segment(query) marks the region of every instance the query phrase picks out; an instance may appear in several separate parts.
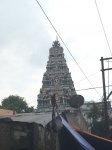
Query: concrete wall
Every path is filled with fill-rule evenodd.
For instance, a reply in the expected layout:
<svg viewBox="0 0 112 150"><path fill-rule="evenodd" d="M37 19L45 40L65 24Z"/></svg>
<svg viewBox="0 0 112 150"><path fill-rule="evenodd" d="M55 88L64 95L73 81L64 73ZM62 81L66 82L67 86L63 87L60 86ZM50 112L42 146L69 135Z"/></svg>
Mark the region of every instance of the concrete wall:
<svg viewBox="0 0 112 150"><path fill-rule="evenodd" d="M36 123L29 123L25 122L11 121L11 119L9 118L5 118L0 119L0 150L63 150L62 147L59 146L60 145L62 146L62 139L61 141L59 137L61 137L61 139L65 138L65 135L63 135L64 133L61 135L57 133L52 131L50 127L49 129L50 126L46 126L49 128L44 128L43 126ZM63 115L64 115L64 119L65 117L69 123L70 124L75 126L84 130L88 130L88 125L82 115L76 112L74 113L65 112ZM57 118L56 123L57 129L61 131L60 129L62 128L62 123L61 123L59 118ZM63 145L65 142L66 141L63 141ZM66 147L65 145L64 147ZM67 140L68 142L68 139Z"/></svg>
<svg viewBox="0 0 112 150"><path fill-rule="evenodd" d="M0 122L0 149L3 150L32 150L33 148L33 124L27 123L14 122L10 121L12 122Z"/></svg>
<svg viewBox="0 0 112 150"><path fill-rule="evenodd" d="M35 124L34 127L34 150L56 150L58 147L57 141L58 139L57 134L53 132L48 131L46 128L44 128L41 126L37 124Z"/></svg>
<svg viewBox="0 0 112 150"><path fill-rule="evenodd" d="M9 116L17 114L16 113L16 111L14 110L10 110L0 109L0 116Z"/></svg>
<svg viewBox="0 0 112 150"><path fill-rule="evenodd" d="M89 126L82 114L81 114L78 112L71 112L71 113L66 111L65 113L64 111L63 117L66 117L67 120L70 125L75 126L83 130L88 131L89 127Z"/></svg>
<svg viewBox="0 0 112 150"><path fill-rule="evenodd" d="M47 129L42 127L42 126L35 123L16 122L11 121L3 121L5 122L0 122L0 150L56 150L57 146L57 134L53 132L49 132Z"/></svg>
<svg viewBox="0 0 112 150"><path fill-rule="evenodd" d="M90 130L89 129L89 125L85 118L84 119L83 115L76 111L77 112L71 112L67 110L68 111L66 111L61 114L66 121L72 126L75 126L81 129L89 132ZM52 128L52 121L50 121L47 125L47 126L49 129L53 129L53 130L53 131L57 131L61 129L62 128L62 124L59 117L56 117L55 121L55 125L54 128Z"/></svg>

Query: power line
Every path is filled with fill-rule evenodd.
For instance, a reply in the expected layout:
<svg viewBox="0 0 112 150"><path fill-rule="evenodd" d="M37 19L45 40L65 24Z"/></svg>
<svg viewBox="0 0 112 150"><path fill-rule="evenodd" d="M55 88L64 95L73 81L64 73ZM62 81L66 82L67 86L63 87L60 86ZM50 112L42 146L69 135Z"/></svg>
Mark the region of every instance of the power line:
<svg viewBox="0 0 112 150"><path fill-rule="evenodd" d="M110 46L107 36L103 23L99 10L96 0L94 0L97 10L98 14L102 27L102 29L103 29L106 40L108 47L111 55L112 57L112 52Z"/></svg>
<svg viewBox="0 0 112 150"><path fill-rule="evenodd" d="M98 71L88 76L88 78L100 72L101 71ZM84 78L74 83L75 84L76 84L86 79L87 78Z"/></svg>
<svg viewBox="0 0 112 150"><path fill-rule="evenodd" d="M88 81L96 92L97 92L97 93L101 98L101 96L98 92L94 87L93 85L88 78L82 69L79 65L77 61L76 61L74 57L68 48L65 43L56 29L47 15L42 7L38 1L39 0L36 0L36 1L43 12L46 17L53 28L57 34L64 45L73 59L83 74Z"/></svg>
<svg viewBox="0 0 112 150"><path fill-rule="evenodd" d="M28 103L28 104L36 102L37 100L33 101L32 101Z"/></svg>
<svg viewBox="0 0 112 150"><path fill-rule="evenodd" d="M77 91L90 90L94 90L94 88L89 88L85 89L75 90ZM28 104L36 102L37 100L33 101L32 101L28 103ZM102 86L100 87L94 87L97 88L104 88ZM109 86L105 86L107 87L111 87L112 85L107 85ZM100 99L99 98L99 100L100 100ZM98 100L97 99L97 101L98 101Z"/></svg>
<svg viewBox="0 0 112 150"><path fill-rule="evenodd" d="M89 88L85 89L75 90L77 91L90 90L94 90L94 88ZM102 86L100 87L94 87L97 88L104 88ZM108 85L110 86L105 86L107 87L111 87L112 85Z"/></svg>

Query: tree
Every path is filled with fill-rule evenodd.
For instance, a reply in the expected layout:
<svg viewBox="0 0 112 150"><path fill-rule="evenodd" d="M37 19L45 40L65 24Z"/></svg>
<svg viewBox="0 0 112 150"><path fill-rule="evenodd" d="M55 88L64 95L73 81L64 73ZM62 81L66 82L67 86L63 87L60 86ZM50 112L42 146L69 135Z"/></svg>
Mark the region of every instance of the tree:
<svg viewBox="0 0 112 150"><path fill-rule="evenodd" d="M97 118L101 117L101 110L99 110L99 109L95 102L94 103L93 101L92 106L90 110L87 114L88 119L89 118L92 118L94 120L99 119Z"/></svg>
<svg viewBox="0 0 112 150"><path fill-rule="evenodd" d="M12 110L16 110L17 113L28 112L33 112L34 108L32 107L28 107L28 105L24 99L24 98L17 95L11 95L8 97L3 99L2 102L2 106L1 104L2 108Z"/></svg>
<svg viewBox="0 0 112 150"><path fill-rule="evenodd" d="M105 120L103 118L99 121L97 120L93 120L91 129L91 133L102 137L105 137Z"/></svg>
<svg viewBox="0 0 112 150"><path fill-rule="evenodd" d="M102 116L103 112L101 108L99 110L99 107L94 103L93 103L91 108L89 112L87 113L87 117L91 119L92 117L91 126L91 133L99 136L104 137L106 138L105 131L106 130L105 127L105 120L103 114ZM111 129L112 125L112 118L109 118L109 125L110 129L109 130L111 137L110 137L112 140L112 127Z"/></svg>
<svg viewBox="0 0 112 150"><path fill-rule="evenodd" d="M92 123L91 133L99 136L104 137L106 138L105 131L106 130L105 127L105 121L103 117L100 121L96 120L95 119ZM110 129L109 127L109 133L111 137L110 137L112 141L112 127L111 129L112 125L112 118L109 118L109 125Z"/></svg>

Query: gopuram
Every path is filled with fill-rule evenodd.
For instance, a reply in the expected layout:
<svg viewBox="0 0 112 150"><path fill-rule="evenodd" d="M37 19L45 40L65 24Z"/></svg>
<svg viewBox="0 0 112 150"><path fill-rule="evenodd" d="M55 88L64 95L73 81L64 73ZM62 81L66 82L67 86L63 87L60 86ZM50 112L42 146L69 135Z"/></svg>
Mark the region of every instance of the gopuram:
<svg viewBox="0 0 112 150"><path fill-rule="evenodd" d="M59 41L57 40L53 42L52 46L49 50L49 59L47 62L46 71L43 76L42 83L42 88L40 89L40 93L38 94L37 103L38 101L37 110L43 111L47 111L52 110L51 100L51 96L54 94L55 94L56 100L56 102L58 106L58 110L62 111L65 110L70 109L70 106L68 102L69 98L73 95L76 95L76 93L73 82L71 76L71 72L70 74L69 69L67 65L66 60L64 57L64 54L63 49L60 45Z"/></svg>

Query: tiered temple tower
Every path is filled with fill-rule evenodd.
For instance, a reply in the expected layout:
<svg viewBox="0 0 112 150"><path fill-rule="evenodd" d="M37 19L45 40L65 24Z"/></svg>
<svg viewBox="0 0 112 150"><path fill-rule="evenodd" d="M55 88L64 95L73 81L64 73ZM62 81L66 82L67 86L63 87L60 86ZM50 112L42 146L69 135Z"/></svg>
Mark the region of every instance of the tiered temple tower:
<svg viewBox="0 0 112 150"><path fill-rule="evenodd" d="M51 110L52 108L51 101L51 97L55 92L56 97L56 101L58 105L58 108L59 110L70 109L70 107L68 103L70 96L75 95L76 95L76 93L73 82L71 76L71 72L70 74L69 69L67 66L66 61L64 57L63 49L60 45L59 41L57 40L53 42L52 46L49 51L49 59L47 62L46 72L44 73L42 82L43 84L41 90L40 88L40 92L38 95L38 100L37 98L38 104L37 109L40 110Z"/></svg>

